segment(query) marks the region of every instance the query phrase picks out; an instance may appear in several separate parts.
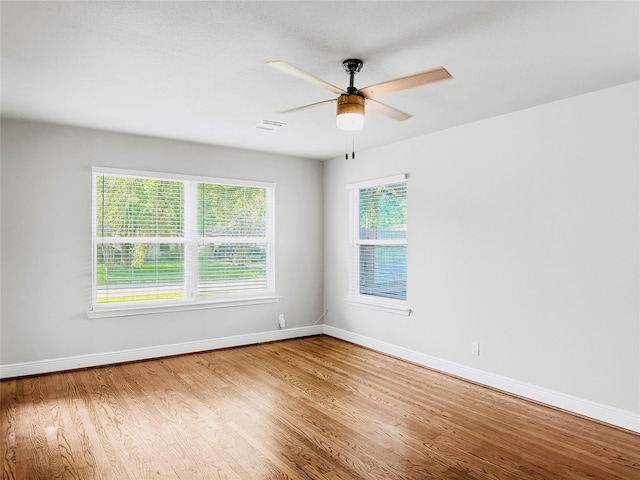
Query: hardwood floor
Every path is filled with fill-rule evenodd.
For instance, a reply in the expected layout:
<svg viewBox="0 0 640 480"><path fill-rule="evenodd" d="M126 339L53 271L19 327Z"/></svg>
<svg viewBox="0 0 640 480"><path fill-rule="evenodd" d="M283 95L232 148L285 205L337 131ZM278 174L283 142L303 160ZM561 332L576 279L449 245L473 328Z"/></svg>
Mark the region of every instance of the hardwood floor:
<svg viewBox="0 0 640 480"><path fill-rule="evenodd" d="M141 362L1 381L1 392L3 480L24 479L259 479L263 478L334 479L640 479L640 435L604 425L488 389L326 336L319 336Z"/></svg>

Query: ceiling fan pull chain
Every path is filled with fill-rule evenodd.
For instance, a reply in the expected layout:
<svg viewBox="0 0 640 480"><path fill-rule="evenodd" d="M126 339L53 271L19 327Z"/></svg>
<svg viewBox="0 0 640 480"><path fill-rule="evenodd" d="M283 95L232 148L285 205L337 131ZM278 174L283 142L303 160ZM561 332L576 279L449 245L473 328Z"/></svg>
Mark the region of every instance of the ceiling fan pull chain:
<svg viewBox="0 0 640 480"><path fill-rule="evenodd" d="M355 159L355 132L352 132L352 159Z"/></svg>

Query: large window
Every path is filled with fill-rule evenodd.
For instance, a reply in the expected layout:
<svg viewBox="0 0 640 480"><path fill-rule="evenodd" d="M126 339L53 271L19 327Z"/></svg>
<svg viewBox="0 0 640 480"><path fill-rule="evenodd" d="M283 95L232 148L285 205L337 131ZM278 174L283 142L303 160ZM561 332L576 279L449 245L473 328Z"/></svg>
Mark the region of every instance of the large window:
<svg viewBox="0 0 640 480"><path fill-rule="evenodd" d="M274 184L94 168L93 176L93 311L108 311L144 307L197 305L275 297L273 233Z"/></svg>
<svg viewBox="0 0 640 480"><path fill-rule="evenodd" d="M406 308L407 290L406 242L407 230L406 177L402 175L372 181L349 185L351 200L352 249L351 290L348 300L408 312Z"/></svg>

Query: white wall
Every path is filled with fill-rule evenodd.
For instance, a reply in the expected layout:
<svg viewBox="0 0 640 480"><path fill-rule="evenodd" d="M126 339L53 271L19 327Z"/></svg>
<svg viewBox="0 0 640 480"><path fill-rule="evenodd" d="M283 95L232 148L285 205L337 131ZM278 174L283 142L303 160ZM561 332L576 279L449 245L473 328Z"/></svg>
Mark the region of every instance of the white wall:
<svg viewBox="0 0 640 480"><path fill-rule="evenodd" d="M640 412L639 212L639 82L635 82L358 153L355 160L335 159L325 163L325 306L329 312L325 323L340 329L459 364L631 412ZM348 197L345 184L408 172L408 302L414 313L408 317L348 305L344 300L348 290ZM471 341L480 342L480 357L471 356Z"/></svg>
<svg viewBox="0 0 640 480"><path fill-rule="evenodd" d="M289 328L311 325L323 312L323 269L322 164L317 161L204 145L59 126L2 120L1 136L2 275L1 348L0 364L4 365L188 342L278 330L278 313L285 312ZM281 300L274 304L89 320L86 315L91 303L91 170L92 165L276 182L276 288Z"/></svg>

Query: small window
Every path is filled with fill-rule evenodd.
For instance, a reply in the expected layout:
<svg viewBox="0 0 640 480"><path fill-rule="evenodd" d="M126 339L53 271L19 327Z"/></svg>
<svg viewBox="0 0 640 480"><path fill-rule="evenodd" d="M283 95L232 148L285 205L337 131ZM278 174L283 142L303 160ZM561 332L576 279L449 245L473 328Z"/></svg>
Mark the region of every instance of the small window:
<svg viewBox="0 0 640 480"><path fill-rule="evenodd" d="M351 204L352 243L351 291L348 300L396 310L406 313L407 287L407 274L406 251L407 232L406 177L402 175L373 181L349 185Z"/></svg>
<svg viewBox="0 0 640 480"><path fill-rule="evenodd" d="M95 168L93 174L93 311L215 303L270 297L275 297L274 274L274 185L270 184Z"/></svg>

